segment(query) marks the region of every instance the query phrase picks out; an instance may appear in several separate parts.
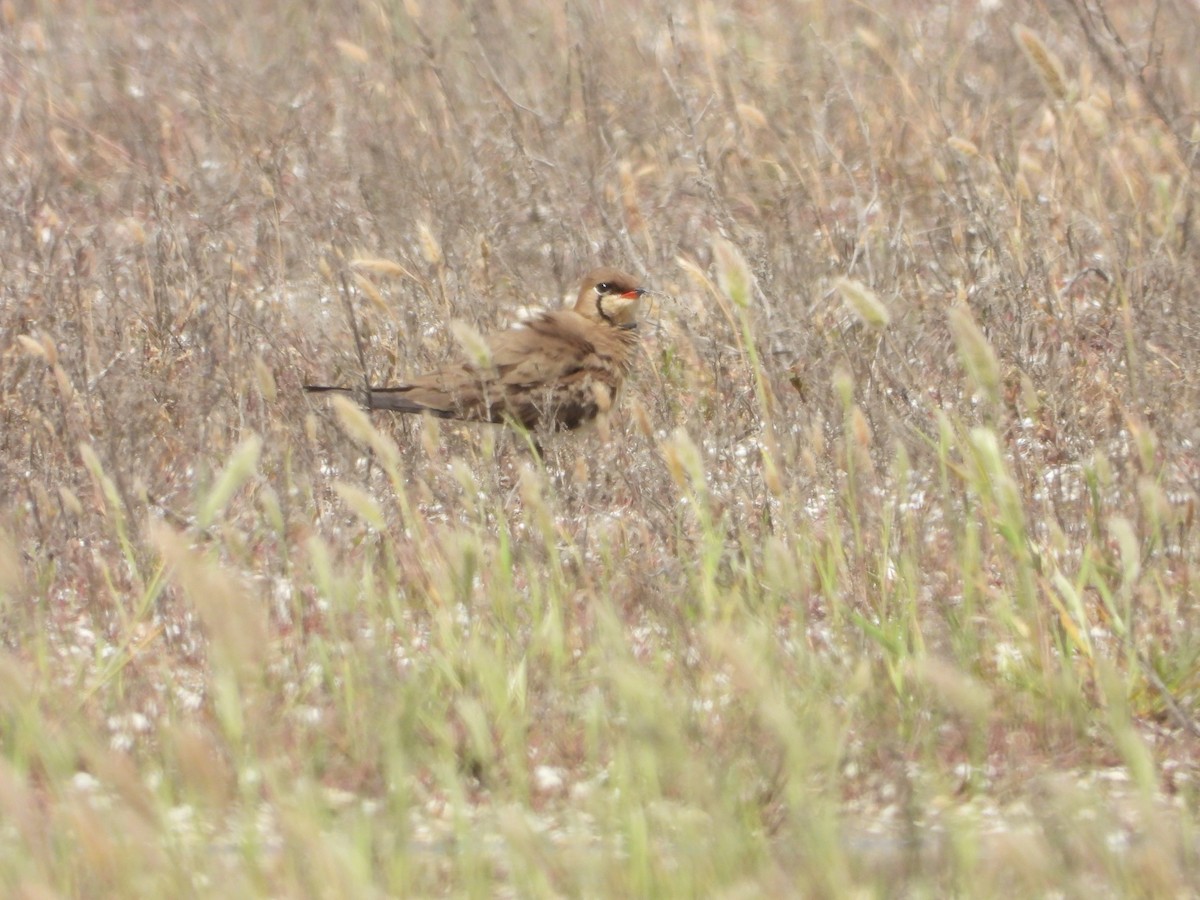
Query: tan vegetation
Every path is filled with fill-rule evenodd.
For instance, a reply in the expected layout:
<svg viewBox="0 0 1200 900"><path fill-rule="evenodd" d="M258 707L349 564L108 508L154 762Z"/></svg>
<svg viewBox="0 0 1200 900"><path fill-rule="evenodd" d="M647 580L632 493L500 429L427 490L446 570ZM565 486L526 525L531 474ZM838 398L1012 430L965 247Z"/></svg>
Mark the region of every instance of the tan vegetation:
<svg viewBox="0 0 1200 900"><path fill-rule="evenodd" d="M5 896L765 895L1185 895L1197 881L1198 477L1200 312L1196 296L1198 21L1187 4L1064 0L1048 3L587 2L49 3L3 0L0 21L0 878ZM663 293L641 324L641 350L608 433L556 435L539 462L521 437L493 427L377 414L304 396L303 382L394 383L462 357L456 337L502 329L529 307L559 304L593 265L620 265Z"/></svg>

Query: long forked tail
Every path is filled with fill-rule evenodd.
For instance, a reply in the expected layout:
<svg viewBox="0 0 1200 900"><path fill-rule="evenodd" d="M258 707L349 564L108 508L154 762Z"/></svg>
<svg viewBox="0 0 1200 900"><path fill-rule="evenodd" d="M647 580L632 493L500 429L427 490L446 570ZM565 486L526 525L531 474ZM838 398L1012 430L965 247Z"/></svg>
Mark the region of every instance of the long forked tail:
<svg viewBox="0 0 1200 900"><path fill-rule="evenodd" d="M421 402L408 396L408 392L412 390L410 386L375 388L369 390L348 388L339 386L313 385L304 385L303 389L308 393L333 393L357 399L366 410L388 410L397 412L418 414L427 412L440 418L453 418L457 415L451 410Z"/></svg>

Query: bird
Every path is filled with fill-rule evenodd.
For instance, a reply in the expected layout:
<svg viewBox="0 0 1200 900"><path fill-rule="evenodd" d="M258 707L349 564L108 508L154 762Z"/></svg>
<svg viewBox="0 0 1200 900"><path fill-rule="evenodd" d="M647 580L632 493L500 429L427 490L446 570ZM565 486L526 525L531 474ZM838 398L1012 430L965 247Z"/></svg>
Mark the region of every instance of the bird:
<svg viewBox="0 0 1200 900"><path fill-rule="evenodd" d="M532 432L567 431L607 421L624 380L630 372L638 342L637 328L642 299L648 292L636 278L616 268L601 267L584 275L573 307L545 311L485 340L487 350L478 361L469 361L422 374L400 385L366 389L307 384L303 388L307 393L330 393L356 397L366 409L430 415L445 419L517 425Z"/></svg>

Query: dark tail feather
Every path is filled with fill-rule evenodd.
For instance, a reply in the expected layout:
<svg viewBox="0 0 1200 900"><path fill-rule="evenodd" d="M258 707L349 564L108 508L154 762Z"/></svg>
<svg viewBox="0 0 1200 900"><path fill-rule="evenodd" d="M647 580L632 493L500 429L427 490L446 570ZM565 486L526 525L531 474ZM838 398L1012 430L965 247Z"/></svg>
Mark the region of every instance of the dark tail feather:
<svg viewBox="0 0 1200 900"><path fill-rule="evenodd" d="M407 393L413 388L407 386L384 388L374 388L369 391L336 386L314 385L304 385L303 389L308 393L332 393L352 397L360 402L364 408L372 410L386 410L404 413L429 413L440 418L455 418L455 413L446 409L429 406L408 397Z"/></svg>
<svg viewBox="0 0 1200 900"><path fill-rule="evenodd" d="M370 409L379 410L387 410L405 413L428 413L441 418L455 418L455 413L447 409L431 406L411 398L408 394L413 388L409 386L373 389L368 396Z"/></svg>

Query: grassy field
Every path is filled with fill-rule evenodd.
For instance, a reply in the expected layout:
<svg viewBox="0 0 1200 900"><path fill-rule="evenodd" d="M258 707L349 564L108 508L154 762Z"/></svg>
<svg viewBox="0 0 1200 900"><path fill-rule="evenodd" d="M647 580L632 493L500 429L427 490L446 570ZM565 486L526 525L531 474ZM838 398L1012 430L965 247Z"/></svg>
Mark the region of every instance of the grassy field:
<svg viewBox="0 0 1200 900"><path fill-rule="evenodd" d="M1067 0L1044 3L594 2L46 2L3 0L0 22L0 890L6 896L1187 896L1200 881L1200 609L1197 604L1200 383L1197 204L1200 22L1189 4ZM456 358L454 319L488 332L569 294L581 272L603 262L632 270L661 293L641 331L644 349L610 433L555 436L540 463L517 434L489 427L375 415L301 393L304 381L364 383L351 322L361 330L368 378L380 385Z"/></svg>

